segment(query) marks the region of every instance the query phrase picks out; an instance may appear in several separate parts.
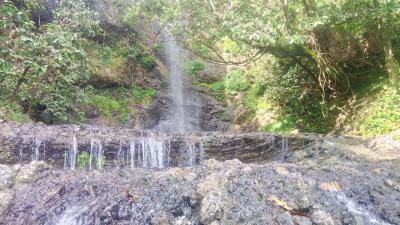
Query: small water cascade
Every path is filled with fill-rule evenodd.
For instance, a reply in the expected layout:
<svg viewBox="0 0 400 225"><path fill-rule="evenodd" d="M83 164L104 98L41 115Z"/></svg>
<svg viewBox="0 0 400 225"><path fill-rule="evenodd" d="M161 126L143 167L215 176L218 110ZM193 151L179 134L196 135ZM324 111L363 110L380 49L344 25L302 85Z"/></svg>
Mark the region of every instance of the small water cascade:
<svg viewBox="0 0 400 225"><path fill-rule="evenodd" d="M92 170L94 164L96 169L102 169L105 161L103 149L101 141L97 139L91 139L91 143L89 159L89 170Z"/></svg>
<svg viewBox="0 0 400 225"><path fill-rule="evenodd" d="M197 133L183 134L174 134L155 131L149 131L119 128L103 128L91 126L73 126L53 126L46 127L37 126L41 136L31 134L31 128L21 131L14 137L4 138L3 146L9 147L10 139L19 147L12 147L12 154L9 159L19 163L25 163L35 160L42 160L51 162L56 167L75 170L77 168L91 170L110 168L154 168L159 169L169 167L189 167L199 164L203 159L214 158L218 160L228 160L236 158L244 162L283 161L291 151L313 142L307 138L279 136L267 133L245 134Z"/></svg>
<svg viewBox="0 0 400 225"><path fill-rule="evenodd" d="M131 140L129 142L128 148L124 148L121 143L121 145L117 155L117 160L119 168L120 167L128 166L132 169L136 167L151 168L164 168L169 166L170 148L168 140L159 139L152 137L144 137L139 139Z"/></svg>
<svg viewBox="0 0 400 225"><path fill-rule="evenodd" d="M31 158L33 161L37 161L43 159L45 159L46 155L46 149L45 142L39 139L35 139L33 143L32 149ZM22 155L22 150L20 150L20 155Z"/></svg>
<svg viewBox="0 0 400 225"><path fill-rule="evenodd" d="M78 153L78 145L76 136L75 133L72 137L72 145L70 149L65 151L64 158L64 168L66 169L70 169L74 170L76 167L76 161Z"/></svg>
<svg viewBox="0 0 400 225"><path fill-rule="evenodd" d="M181 162L179 166L184 167L190 167L195 165L202 161L204 156L204 148L202 144L203 143L198 143L191 141L186 141L184 150L182 151L180 155L181 159L180 162Z"/></svg>
<svg viewBox="0 0 400 225"><path fill-rule="evenodd" d="M281 141L281 152L280 157L278 161L283 162L284 162L289 149L288 144L288 138L284 137L283 137Z"/></svg>
<svg viewBox="0 0 400 225"><path fill-rule="evenodd" d="M130 165L130 166L132 170L135 166L136 148L136 144L135 141L131 141L130 143L129 154L128 153Z"/></svg>

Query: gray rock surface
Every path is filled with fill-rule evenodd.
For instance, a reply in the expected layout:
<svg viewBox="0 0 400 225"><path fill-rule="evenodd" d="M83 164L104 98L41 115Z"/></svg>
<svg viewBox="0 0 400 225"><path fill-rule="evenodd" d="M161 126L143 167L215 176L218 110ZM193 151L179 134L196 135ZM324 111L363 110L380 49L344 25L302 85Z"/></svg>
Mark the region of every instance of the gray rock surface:
<svg viewBox="0 0 400 225"><path fill-rule="evenodd" d="M9 166L4 165L0 165L0 190L3 190L8 188L12 186L13 182L13 179L14 173L11 167Z"/></svg>
<svg viewBox="0 0 400 225"><path fill-rule="evenodd" d="M272 162L261 165L241 163L238 159L221 162L211 159L191 168L172 168L161 170L133 169L115 169L103 171L93 171L45 170L37 172L38 178L22 185L12 186L15 196L1 218L0 224L144 224L224 225L245 224L332 225L349 224L353 225L364 224L400 224L400 193L393 184L400 182L400 172L398 166L400 154L391 155L389 160L384 158L388 151L384 149L377 150L353 145L344 144L343 140L331 140L330 144L317 144L303 150L303 156L296 154L289 155L286 163ZM126 188L134 198L132 203L122 195ZM376 153L380 154L382 158L372 160L369 156ZM341 148L331 147L333 143Z"/></svg>

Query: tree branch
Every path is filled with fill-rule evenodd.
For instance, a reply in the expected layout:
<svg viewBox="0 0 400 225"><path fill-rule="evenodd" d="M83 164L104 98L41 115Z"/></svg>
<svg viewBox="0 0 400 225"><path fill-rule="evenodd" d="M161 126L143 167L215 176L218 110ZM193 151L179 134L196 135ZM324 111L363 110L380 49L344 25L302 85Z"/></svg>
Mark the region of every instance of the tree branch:
<svg viewBox="0 0 400 225"><path fill-rule="evenodd" d="M26 67L23 73L19 79L18 78L17 84L14 90L12 95L11 96L11 102L14 102L18 91L19 91L20 87L22 83L25 79L26 74L27 74L31 67L29 66L27 67Z"/></svg>

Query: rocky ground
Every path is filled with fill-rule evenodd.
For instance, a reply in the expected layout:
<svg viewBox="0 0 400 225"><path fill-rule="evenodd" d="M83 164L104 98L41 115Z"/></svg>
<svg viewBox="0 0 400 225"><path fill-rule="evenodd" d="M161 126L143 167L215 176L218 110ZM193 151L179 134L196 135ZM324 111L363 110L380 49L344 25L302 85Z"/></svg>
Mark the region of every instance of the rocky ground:
<svg viewBox="0 0 400 225"><path fill-rule="evenodd" d="M261 165L251 164L244 164L237 160L232 160L221 162L211 159L194 168L171 168L163 170L153 170L137 169L133 170L83 171L69 171L54 169L42 162L34 162L24 165L0 166L0 224L127 224L182 225L197 224L228 225L235 224L322 225L351 224L357 225L370 224L400 224L400 152L396 145L390 145L384 140L360 144L357 140L342 138L329 138L325 142L300 151L291 152L285 162L272 162ZM133 203L125 198L123 192L127 188L133 196Z"/></svg>

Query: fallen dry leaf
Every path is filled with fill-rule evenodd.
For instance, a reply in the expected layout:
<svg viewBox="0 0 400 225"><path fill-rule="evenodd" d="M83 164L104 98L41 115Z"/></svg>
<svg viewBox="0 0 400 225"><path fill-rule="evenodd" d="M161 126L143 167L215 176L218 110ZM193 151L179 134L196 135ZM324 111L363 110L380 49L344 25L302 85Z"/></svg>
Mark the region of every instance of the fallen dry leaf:
<svg viewBox="0 0 400 225"><path fill-rule="evenodd" d="M323 190L327 191L336 192L341 190L341 185L335 181L331 182L326 182L322 183L319 187Z"/></svg>

